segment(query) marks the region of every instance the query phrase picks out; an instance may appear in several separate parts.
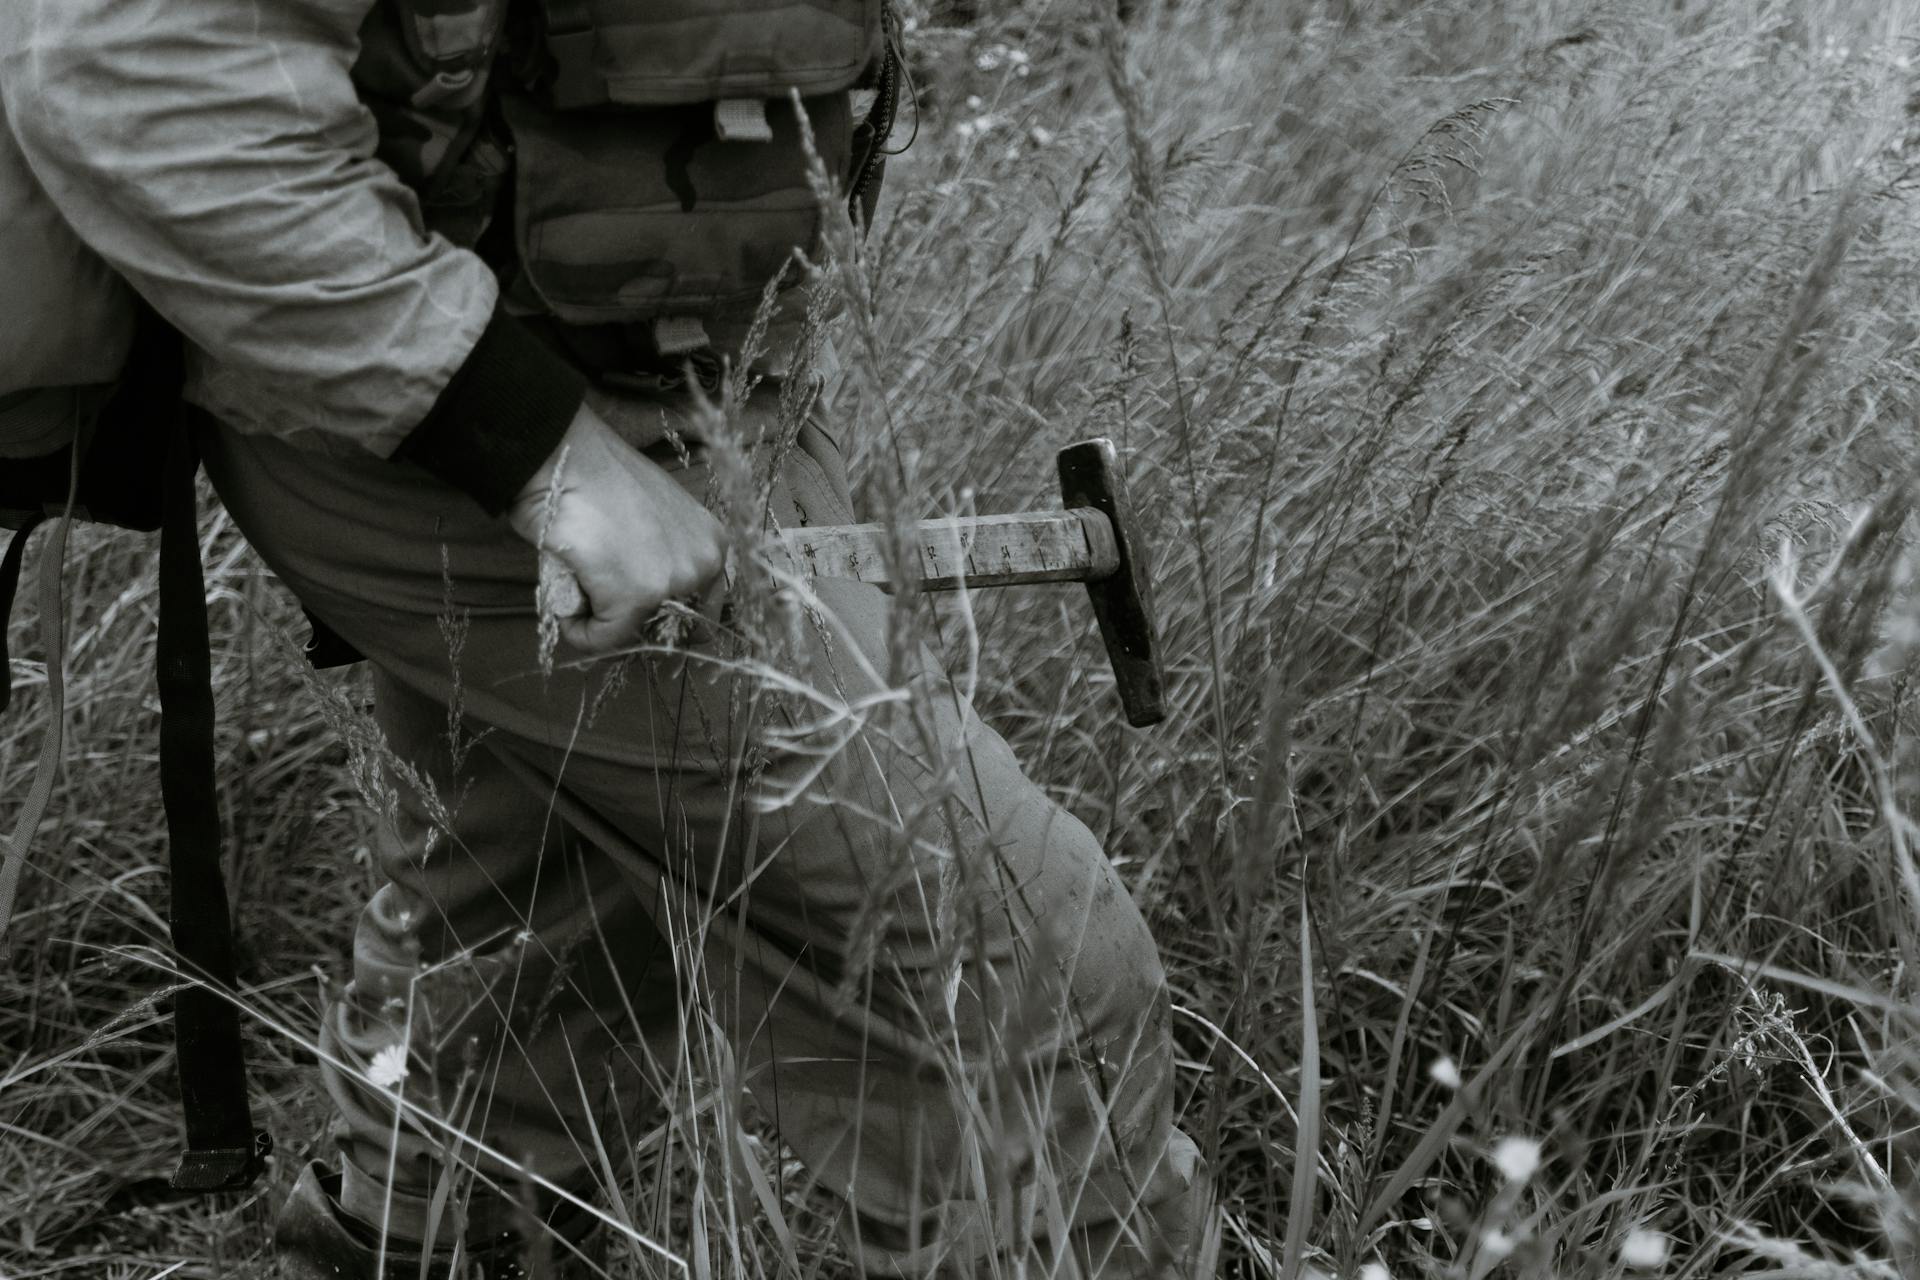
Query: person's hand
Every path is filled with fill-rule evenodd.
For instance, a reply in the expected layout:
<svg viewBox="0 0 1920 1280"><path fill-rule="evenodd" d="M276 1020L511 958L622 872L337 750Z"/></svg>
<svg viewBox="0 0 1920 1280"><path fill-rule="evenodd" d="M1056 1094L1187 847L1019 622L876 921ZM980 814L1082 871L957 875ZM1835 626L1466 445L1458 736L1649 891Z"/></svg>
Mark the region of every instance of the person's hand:
<svg viewBox="0 0 1920 1280"><path fill-rule="evenodd" d="M561 621L562 635L571 646L589 653L605 653L641 641L645 624L666 601L699 593L720 572L725 557L722 526L664 470L625 443L597 414L583 404L555 452L523 488L507 516L515 532L569 569L585 598L585 611Z"/></svg>

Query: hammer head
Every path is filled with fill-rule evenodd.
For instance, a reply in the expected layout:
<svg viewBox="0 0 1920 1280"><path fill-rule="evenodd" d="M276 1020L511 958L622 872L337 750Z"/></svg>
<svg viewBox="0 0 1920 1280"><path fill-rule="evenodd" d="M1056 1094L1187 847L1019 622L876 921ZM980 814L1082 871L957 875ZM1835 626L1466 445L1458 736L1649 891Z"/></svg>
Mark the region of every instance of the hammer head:
<svg viewBox="0 0 1920 1280"><path fill-rule="evenodd" d="M1134 727L1152 726L1165 718L1163 675L1158 655L1148 566L1135 539L1135 524L1115 446L1109 439L1097 438L1070 445L1056 456L1065 507L1092 507L1106 514L1119 550L1118 568L1110 575L1086 584L1128 721Z"/></svg>

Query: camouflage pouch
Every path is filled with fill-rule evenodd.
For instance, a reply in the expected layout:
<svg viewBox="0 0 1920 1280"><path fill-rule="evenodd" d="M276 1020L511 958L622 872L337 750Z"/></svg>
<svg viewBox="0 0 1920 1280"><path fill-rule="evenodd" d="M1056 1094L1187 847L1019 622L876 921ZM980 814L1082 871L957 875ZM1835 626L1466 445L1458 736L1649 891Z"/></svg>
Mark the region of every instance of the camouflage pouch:
<svg viewBox="0 0 1920 1280"><path fill-rule="evenodd" d="M712 102L639 111L554 111L519 93L502 96L516 156L515 219L519 264L510 293L524 299L529 292L552 315L571 324L654 322L659 354L670 357L706 345L697 318L752 312L769 282L792 267L793 250L814 250L821 230L821 209L807 181L807 162L793 105L779 98L765 103L766 140L746 143L721 140ZM852 152L854 122L848 93L833 92L803 101L817 145L844 184Z"/></svg>

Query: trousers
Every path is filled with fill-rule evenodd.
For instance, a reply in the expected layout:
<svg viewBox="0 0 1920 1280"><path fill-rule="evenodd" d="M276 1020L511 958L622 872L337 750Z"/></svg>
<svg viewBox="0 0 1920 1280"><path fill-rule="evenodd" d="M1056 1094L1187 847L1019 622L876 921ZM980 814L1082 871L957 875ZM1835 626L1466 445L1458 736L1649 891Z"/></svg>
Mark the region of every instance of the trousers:
<svg viewBox="0 0 1920 1280"><path fill-rule="evenodd" d="M417 468L356 452L327 452L212 425L200 447L215 490L252 546L309 610L371 660L373 725L341 724L357 774L380 816L379 877L353 938L351 977L322 1019L320 1070L334 1105L344 1211L407 1240L447 1240L449 1214L505 1212L528 1183L567 1190L606 1182L669 1097L736 1099L713 1114L763 1117L825 1195L857 1268L877 1275L984 1274L1017 1265L1096 1277L1194 1276L1205 1270L1209 1181L1195 1143L1175 1126L1169 996L1155 941L1091 832L1025 776L1008 744L980 720L924 647L904 641L888 595L868 584L823 578L778 594L761 644L705 643L590 661L561 649L542 669L535 551L466 497ZM780 440L766 392L737 412L753 445L731 455L763 469L764 521L786 525L854 520L841 450L818 413ZM712 452L679 443L650 449L692 493L710 498L717 482ZM688 411L665 396L636 415L670 426Z"/></svg>

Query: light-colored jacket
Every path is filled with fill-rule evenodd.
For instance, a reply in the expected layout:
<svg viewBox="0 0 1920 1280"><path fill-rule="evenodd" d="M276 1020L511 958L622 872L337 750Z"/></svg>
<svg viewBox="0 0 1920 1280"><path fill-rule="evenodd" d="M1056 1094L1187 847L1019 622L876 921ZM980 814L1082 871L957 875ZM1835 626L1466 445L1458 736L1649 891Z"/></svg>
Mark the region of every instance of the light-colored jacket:
<svg viewBox="0 0 1920 1280"><path fill-rule="evenodd" d="M0 262L12 298L36 269L65 278L31 282L77 302L32 339L0 327L0 395L35 378L82 382L111 374L126 335L110 272L129 282L189 340L187 396L240 430L330 439L388 455L424 420L491 322L497 282L477 256L425 231L415 197L375 155L376 129L350 78L360 26L375 0L0 0L0 189L24 162L45 199L0 200L0 216L35 218L48 246L38 262ZM62 243L69 226L93 253ZM34 318L14 315L0 325L33 324Z"/></svg>

